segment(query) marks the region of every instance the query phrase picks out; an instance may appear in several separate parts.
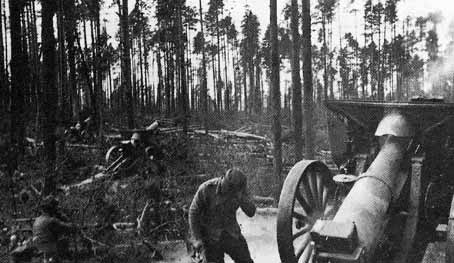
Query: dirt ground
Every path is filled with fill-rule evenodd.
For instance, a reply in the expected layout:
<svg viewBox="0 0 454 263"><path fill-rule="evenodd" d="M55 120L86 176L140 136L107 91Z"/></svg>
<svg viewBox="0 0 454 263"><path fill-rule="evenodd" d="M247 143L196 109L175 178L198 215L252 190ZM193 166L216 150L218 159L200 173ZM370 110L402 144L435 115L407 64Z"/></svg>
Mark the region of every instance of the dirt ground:
<svg viewBox="0 0 454 263"><path fill-rule="evenodd" d="M445 263L446 261L445 254L446 246L446 242L433 242L428 245L423 259L421 263Z"/></svg>
<svg viewBox="0 0 454 263"><path fill-rule="evenodd" d="M259 209L253 218L249 218L241 211L238 212L237 216L242 232L248 243L252 258L253 258L254 262L267 263L275 263L280 262L279 259L275 234L276 222L276 217L275 210L271 209ZM163 263L187 263L191 262L187 254L184 242L162 243L162 249L164 260L158 262ZM233 263L233 261L227 256L225 256L225 263Z"/></svg>
<svg viewBox="0 0 454 263"><path fill-rule="evenodd" d="M257 263L276 263L280 262L277 246L275 233L276 223L276 209L270 208L259 208L257 214L252 218L248 218L242 211L238 211L237 217L243 233L248 243L252 258ZM190 263L191 261L187 254L185 245L183 241L177 242L161 243L162 251L165 259L158 263ZM445 242L435 242L430 244L423 250L425 251L421 263L440 263L445 262ZM226 254L225 259L225 263L234 263Z"/></svg>

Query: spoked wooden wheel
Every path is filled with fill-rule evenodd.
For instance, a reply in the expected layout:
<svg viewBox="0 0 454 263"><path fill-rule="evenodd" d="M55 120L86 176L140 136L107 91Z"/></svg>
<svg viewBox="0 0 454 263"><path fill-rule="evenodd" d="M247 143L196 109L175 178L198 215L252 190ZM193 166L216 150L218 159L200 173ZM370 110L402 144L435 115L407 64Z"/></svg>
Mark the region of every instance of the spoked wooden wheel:
<svg viewBox="0 0 454 263"><path fill-rule="evenodd" d="M335 198L335 184L328 169L321 161L305 160L296 164L290 171L284 183L280 197L277 224L277 242L280 256L282 263L310 262L313 254L313 248L311 242L310 232L317 219L331 219L335 215L337 208Z"/></svg>
<svg viewBox="0 0 454 263"><path fill-rule="evenodd" d="M119 146L112 146L107 152L105 156L106 166L108 167L114 162L121 156L121 147Z"/></svg>

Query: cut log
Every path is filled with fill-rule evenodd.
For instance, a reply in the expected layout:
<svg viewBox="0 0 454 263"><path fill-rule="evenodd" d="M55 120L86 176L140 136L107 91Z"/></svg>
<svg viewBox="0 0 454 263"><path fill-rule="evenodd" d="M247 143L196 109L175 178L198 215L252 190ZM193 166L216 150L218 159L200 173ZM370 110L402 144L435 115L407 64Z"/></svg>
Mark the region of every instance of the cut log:
<svg viewBox="0 0 454 263"><path fill-rule="evenodd" d="M145 128L147 130L153 130L157 129L159 125L158 121L154 121L153 123Z"/></svg>
<svg viewBox="0 0 454 263"><path fill-rule="evenodd" d="M256 141L263 141L268 142L269 140L268 138L249 133L233 131L223 130L224 129L220 130L210 130L207 135L208 135L217 139L221 139L223 137L231 137L245 139ZM194 133L197 134L206 135L205 131L203 130L194 130Z"/></svg>
<svg viewBox="0 0 454 263"><path fill-rule="evenodd" d="M71 190L74 189L81 189L91 184L96 182L107 178L111 176L111 174L101 172L81 182L75 184L69 185L60 186L60 189L67 193Z"/></svg>
<svg viewBox="0 0 454 263"><path fill-rule="evenodd" d="M100 147L95 145L81 144L66 144L66 147L74 148L78 148L95 149L100 149Z"/></svg>
<svg viewBox="0 0 454 263"><path fill-rule="evenodd" d="M225 130L221 130L221 134L222 133L229 136L238 137L246 139L253 139L263 141L269 141L269 139L265 137L260 136L249 133L242 132L238 132Z"/></svg>
<svg viewBox="0 0 454 263"><path fill-rule="evenodd" d="M238 129L234 131L236 132L242 132L246 131L249 127L247 126L243 126Z"/></svg>

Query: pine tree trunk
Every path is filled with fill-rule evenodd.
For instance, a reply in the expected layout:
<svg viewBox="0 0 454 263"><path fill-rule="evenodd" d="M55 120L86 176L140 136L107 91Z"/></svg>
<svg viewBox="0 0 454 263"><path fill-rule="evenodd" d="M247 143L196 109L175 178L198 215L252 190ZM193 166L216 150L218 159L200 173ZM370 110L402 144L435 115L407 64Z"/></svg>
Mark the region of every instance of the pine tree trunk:
<svg viewBox="0 0 454 263"><path fill-rule="evenodd" d="M331 53L332 45L332 36L333 32L332 27L332 19L331 17L328 21L329 28L328 33L329 38L328 40L327 49L327 53L329 57L328 70L329 90L330 95L330 99L334 99L334 82L332 62L334 55L332 51Z"/></svg>
<svg viewBox="0 0 454 263"><path fill-rule="evenodd" d="M170 54L169 48L167 47L165 55L166 57L166 61L165 65L166 71L166 83L165 87L166 111L166 115L170 117L171 109L171 68L170 57L169 52Z"/></svg>
<svg viewBox="0 0 454 263"><path fill-rule="evenodd" d="M38 29L36 23L37 17L36 15L35 0L30 2L31 10L31 29L32 33L33 67L33 81L32 79L34 90L34 94L36 103L34 104L36 110L35 121L35 130L40 131L40 125L42 114L41 106L42 98L42 92L40 84L40 62L38 46ZM36 137L40 137L39 131ZM7 75L7 72L4 73Z"/></svg>
<svg viewBox="0 0 454 263"><path fill-rule="evenodd" d="M189 116L188 103L187 88L185 63L185 54L184 50L185 46L183 42L183 34L182 30L183 26L182 19L182 7L178 4L178 15L179 19L178 26L178 38L179 46L177 47L179 55L180 76L181 88L180 100L181 108L181 113L183 117L183 133L186 134L188 130L188 120Z"/></svg>
<svg viewBox="0 0 454 263"><path fill-rule="evenodd" d="M143 64L144 62L143 57L142 44L141 40L141 36L139 36L137 40L138 41L139 57L139 62L140 80L140 84L141 102L141 109L143 112L145 104L145 103L144 76L144 68Z"/></svg>
<svg viewBox="0 0 454 263"><path fill-rule="evenodd" d="M222 86L221 67L221 52L220 39L219 20L219 13L217 9L216 12L216 28L217 34L216 32L217 42L217 74L218 72L216 84L217 88L218 107L218 111L221 112L223 107L222 98Z"/></svg>
<svg viewBox="0 0 454 263"><path fill-rule="evenodd" d="M262 112L261 93L261 72L260 63L258 62L256 63L255 76L255 95L254 93L255 101L255 112L256 114L260 114Z"/></svg>
<svg viewBox="0 0 454 263"><path fill-rule="evenodd" d="M247 115L248 112L248 104L249 106L247 91L247 67L245 61L243 64L243 83L244 91L243 89L244 97L244 110Z"/></svg>
<svg viewBox="0 0 454 263"><path fill-rule="evenodd" d="M230 87L227 85L229 84L228 81L227 66L228 62L227 57L227 47L226 36L224 34L224 49L223 56L224 54L223 60L224 58L224 62L225 84L225 90L224 103L225 111L227 111L227 113L230 109Z"/></svg>
<svg viewBox="0 0 454 263"><path fill-rule="evenodd" d="M67 65L66 51L65 42L65 28L64 21L63 4L62 0L57 0L58 2L57 23L58 27L59 59L59 65L60 73L59 71L60 81L61 96L60 101L61 101L60 114L60 119L63 123L68 124L70 120L70 108L69 110L70 103L68 90Z"/></svg>
<svg viewBox="0 0 454 263"><path fill-rule="evenodd" d="M232 56L233 70L233 104L234 102L233 109L234 111L238 111L239 105L238 90L238 86L237 84L238 80L237 78L238 76L236 68L236 60L234 56Z"/></svg>
<svg viewBox="0 0 454 263"><path fill-rule="evenodd" d="M87 106L89 106L90 98L94 97L93 96L93 91L91 87L91 85L90 70L87 62L85 58L85 54L82 49L79 36L75 39L77 40L78 48L80 54L81 64L81 70L84 76L86 84L86 90L84 98L85 104Z"/></svg>
<svg viewBox="0 0 454 263"><path fill-rule="evenodd" d="M5 58L4 54L3 35L3 21L1 18L3 14L3 0L0 0L0 113L3 113L2 114L6 111L7 101L7 83L5 73L5 62L4 64ZM5 34L6 36L6 31Z"/></svg>
<svg viewBox="0 0 454 263"><path fill-rule="evenodd" d="M4 42L5 62L4 60L5 68L5 78L8 79L9 74L7 64L8 66L8 56L9 52L8 45L7 24L7 19L6 10L5 5L6 7L6 0L2 0L5 1L2 3L3 15L4 36Z"/></svg>
<svg viewBox="0 0 454 263"><path fill-rule="evenodd" d="M91 107L91 100L93 91L91 83L91 80L89 68L87 61L84 59L82 60L86 61L84 63L86 79L86 87L85 96L83 99L86 107ZM88 40L86 24L86 19L84 18L82 19L83 23L82 25L83 27L84 45L84 49L82 50L80 46L80 43L78 43L81 50L81 56L84 57L85 53L88 49Z"/></svg>
<svg viewBox="0 0 454 263"><path fill-rule="evenodd" d="M278 35L277 12L277 0L270 0L270 28L271 50L271 88L270 92L272 101L272 112L273 150L273 172L276 184L275 195L276 200L278 200L282 183L281 173L282 169L282 156L281 125L281 106L280 83L280 65L279 50Z"/></svg>
<svg viewBox="0 0 454 263"><path fill-rule="evenodd" d="M23 4L16 0L9 0L10 16L10 25L11 33L10 37L11 41L11 60L10 64L11 72L11 83L10 100L11 122L10 126L11 144L22 153L25 132L24 125L24 83L23 73L26 67L25 56L26 50L24 50L21 34L22 30L21 19L21 13L23 9Z"/></svg>
<svg viewBox="0 0 454 263"><path fill-rule="evenodd" d="M156 52L156 54L157 58L156 58L158 70L158 84L157 91L156 100L158 111L158 112L162 112L162 96L163 96L162 92L163 82L161 58L161 52L159 48Z"/></svg>
<svg viewBox="0 0 454 263"><path fill-rule="evenodd" d="M295 156L297 162L302 159L303 144L302 131L302 99L301 88L300 65L300 55L299 50L300 46L299 23L298 24L299 19L298 4L297 0L291 0L291 20L292 46L292 57L291 61L292 75L293 101L292 99L293 113L293 118L295 145Z"/></svg>
<svg viewBox="0 0 454 263"><path fill-rule="evenodd" d="M91 48L92 54L91 66L92 82L91 88L92 87L93 92L91 97L92 107L92 116L93 116L96 127L98 127L99 121L99 110L98 99L99 95L98 78L97 80L98 74L98 69L97 46L97 39L95 33L95 25L92 17L90 20Z"/></svg>
<svg viewBox="0 0 454 263"><path fill-rule="evenodd" d="M23 87L22 85L24 99L23 100L24 105L30 105L31 91L31 81L29 57L30 52L29 52L27 39L28 37L28 30L26 22L26 18L25 3L23 3L22 10L21 20L22 26L22 30L21 34L23 55L23 59L24 65L22 75L22 79ZM27 120L32 112L29 107L24 107L24 116Z"/></svg>
<svg viewBox="0 0 454 263"><path fill-rule="evenodd" d="M5 47L5 60L4 62L6 66L5 69L5 76L8 80L8 74L9 76L8 69L8 47L8 32L6 14L6 10L5 8L6 4L6 0L2 0L4 1L2 4L2 9L4 10L2 16L3 14L3 24L5 35L4 39ZM10 24L10 28L11 30L11 26ZM11 19L11 14L10 17Z"/></svg>
<svg viewBox="0 0 454 263"><path fill-rule="evenodd" d="M249 61L248 69L249 77L249 103L250 101L249 109L250 113L257 113L256 110L256 95L255 97L256 92L256 88L254 84L254 63L251 58L251 61Z"/></svg>
<svg viewBox="0 0 454 263"><path fill-rule="evenodd" d="M204 25L203 22L203 13L201 0L199 0L199 13L200 19L199 17L202 37L202 71L201 92L201 102L202 110L203 118L202 116L203 121L203 125L205 129L205 132L208 133L208 97L207 76L206 54L205 45Z"/></svg>
<svg viewBox="0 0 454 263"><path fill-rule="evenodd" d="M26 105L31 105L36 106L37 102L35 94L36 86L35 57L34 50L34 30L32 20L32 7L31 9L32 2L28 2L26 5L26 17L27 33L26 31L27 40L29 68L28 71L30 84L29 85L28 104ZM37 107L30 107L31 111L32 111L32 115L36 117Z"/></svg>
<svg viewBox="0 0 454 263"><path fill-rule="evenodd" d="M112 63L109 59L108 66L108 74L109 88L108 101L108 105L109 109L113 109L114 107L114 102L112 100L113 89L113 85L112 80L113 82L112 76L112 72L111 65Z"/></svg>
<svg viewBox="0 0 454 263"><path fill-rule="evenodd" d="M395 83L394 79L395 70L394 72L395 62L395 56L394 45L392 45L391 48L391 59L390 63L391 67L391 90L395 92L393 99L396 99L396 95L397 93L398 92L394 91L394 83ZM395 31L395 22L391 25L392 29L392 34L394 40L396 36Z"/></svg>
<svg viewBox="0 0 454 263"><path fill-rule="evenodd" d="M328 75L327 56L328 50L326 38L326 19L324 14L322 14L322 24L323 44L323 49L322 60L324 72L323 74L324 88L324 99L327 100L328 98L328 93L329 79ZM334 94L329 94L329 98L332 99ZM303 0L304 3L305 0Z"/></svg>
<svg viewBox="0 0 454 263"><path fill-rule="evenodd" d="M65 0L65 5L64 12L65 12L66 32L65 30L67 46L68 53L69 75L69 91L72 110L72 117L76 119L80 110L79 100L77 92L76 73L75 41L77 32L76 31L77 21L76 21L74 9L75 9L75 0Z"/></svg>
<svg viewBox="0 0 454 263"><path fill-rule="evenodd" d="M146 46L145 34L143 31L141 32L143 47L143 53L144 73L144 88L147 92L146 101L146 105L147 109L149 109L152 102L151 101L151 91L149 88L148 84L149 68L148 58L149 50Z"/></svg>
<svg viewBox="0 0 454 263"><path fill-rule="evenodd" d="M42 1L42 45L43 57L41 82L43 93L43 105L42 107L44 115L43 128L44 141L45 157L47 169L45 181L44 194L48 194L53 193L56 189L54 174L54 168L56 157L56 140L55 136L56 122L55 113L57 109L58 93L55 81L56 41L54 37L53 19L56 9L56 5L55 1ZM15 0L11 0L11 2L16 2Z"/></svg>
<svg viewBox="0 0 454 263"><path fill-rule="evenodd" d="M129 23L128 0L122 0L122 9L120 22L121 26L121 35L122 57L122 85L124 89L127 105L126 103L127 108L126 110L128 127L132 129L134 126L134 114L132 94L131 77L131 71L130 48Z"/></svg>
<svg viewBox="0 0 454 263"><path fill-rule="evenodd" d="M304 107L305 127L305 159L314 159L314 143L313 120L313 95L312 78L312 74L311 33L310 0L302 0L302 35L303 69L304 91Z"/></svg>
<svg viewBox="0 0 454 263"><path fill-rule="evenodd" d="M215 103L214 111L218 111L217 90L217 81L216 76L215 63L215 59L214 54L215 53L211 52L212 71L213 79L213 91L214 95L212 99Z"/></svg>
<svg viewBox="0 0 454 263"><path fill-rule="evenodd" d="M175 58L174 57L175 52L175 48L172 44L170 58L170 67L169 65L170 72L169 76L170 84L170 97L169 95L170 101L170 113L175 113L175 90L177 85L175 80L176 78Z"/></svg>
<svg viewBox="0 0 454 263"><path fill-rule="evenodd" d="M186 75L186 79L188 94L188 100L189 98L188 105L188 110L190 111L195 108L194 107L194 102L193 89L191 75L190 51L191 41L190 42L191 37L189 31L189 25L187 24L185 28L185 33L187 40L187 44L184 49L183 52L185 52L185 56L186 69L185 73Z"/></svg>
<svg viewBox="0 0 454 263"><path fill-rule="evenodd" d="M382 82L383 70L383 69L381 66L382 61L381 63L382 57L381 59L382 54L381 47L382 49L381 40L381 16L379 13L378 18L379 19L378 26L378 39L379 37L378 44L378 66L377 72L378 76L378 93L377 93L379 102L380 101L384 101L384 86Z"/></svg>
<svg viewBox="0 0 454 263"><path fill-rule="evenodd" d="M237 99L236 105L236 109L237 111L241 111L242 109L242 102L241 97L242 84L240 68L240 62L238 48L237 43L234 44L235 51L234 53L235 57L234 68L234 72L236 72L236 74L234 74L236 77L235 83L236 87L234 88L238 89L236 95L237 96L236 101Z"/></svg>
<svg viewBox="0 0 454 263"><path fill-rule="evenodd" d="M96 82L96 97L98 105L97 106L98 114L96 117L96 126L98 129L98 137L101 143L102 142L103 136L103 114L104 102L102 84L103 77L103 73L101 70L101 51L102 49L100 39L101 39L100 16L100 4L98 1L97 3L95 20L96 42Z"/></svg>

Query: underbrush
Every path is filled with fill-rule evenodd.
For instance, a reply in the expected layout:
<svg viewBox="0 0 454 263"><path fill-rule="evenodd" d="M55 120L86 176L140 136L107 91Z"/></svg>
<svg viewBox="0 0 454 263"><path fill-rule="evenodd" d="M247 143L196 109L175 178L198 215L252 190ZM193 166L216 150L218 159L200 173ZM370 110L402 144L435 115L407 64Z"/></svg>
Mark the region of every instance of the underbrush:
<svg viewBox="0 0 454 263"><path fill-rule="evenodd" d="M58 195L63 210L74 222L83 227L85 235L111 247L120 246L116 254L107 253L93 262L125 262L122 255L133 255L127 259L132 262L145 262L150 253L144 246L144 239L154 242L181 239L185 239L187 234L187 210L198 185L210 178L222 176L228 168L235 167L243 171L248 177L248 187L251 195L264 196L273 196L276 184L283 180L288 169L296 162L294 155L292 129L290 125L283 124L283 174L279 180L273 178L271 134L268 116L249 118L240 114L230 116L223 114L210 119L210 127L216 129L239 130L268 138L264 140L253 140L231 137L216 138L208 135L192 133L186 136L179 132L161 133L154 139L162 154L161 160L146 163L135 172L119 180L110 180L94 183L87 188L65 192L61 191ZM26 155L20 164L19 171L12 176L0 171L0 189L3 193L0 216L0 220L11 226L16 224L12 219L23 218L32 218L38 215L38 207L44 174L43 155L39 148L35 156ZM104 154L110 145L88 147L67 147L59 150L56 175L58 185L70 185L87 179L104 170ZM144 212L144 208L149 200L155 200L154 205L149 205L148 232L134 230L130 231L113 231L112 224L117 222L136 224ZM317 150L327 149L326 127L321 110L317 110L316 117L321 119L315 123Z"/></svg>

